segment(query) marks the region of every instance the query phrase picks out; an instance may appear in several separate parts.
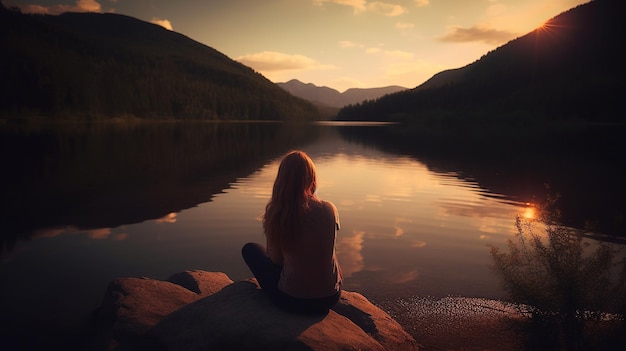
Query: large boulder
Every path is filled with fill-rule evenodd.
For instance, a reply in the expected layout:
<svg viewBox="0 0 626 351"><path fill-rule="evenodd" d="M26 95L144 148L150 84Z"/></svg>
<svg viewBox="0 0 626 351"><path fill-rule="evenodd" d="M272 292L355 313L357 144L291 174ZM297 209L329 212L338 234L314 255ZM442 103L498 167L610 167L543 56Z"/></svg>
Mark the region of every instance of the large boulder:
<svg viewBox="0 0 626 351"><path fill-rule="evenodd" d="M356 292L342 291L340 302L327 314L322 316L309 316L290 313L279 309L272 304L259 287L256 279L234 282L222 272L186 271L172 276L166 281L143 278L119 278L110 283L101 305L95 313L97 349L108 350L278 350L418 350L418 344L401 326L386 313Z"/></svg>

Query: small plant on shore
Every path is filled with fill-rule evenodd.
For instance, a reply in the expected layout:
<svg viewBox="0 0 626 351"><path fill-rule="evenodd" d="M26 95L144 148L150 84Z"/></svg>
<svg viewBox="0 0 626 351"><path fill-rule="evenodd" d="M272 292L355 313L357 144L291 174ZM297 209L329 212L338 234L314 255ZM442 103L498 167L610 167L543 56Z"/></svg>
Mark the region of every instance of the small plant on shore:
<svg viewBox="0 0 626 351"><path fill-rule="evenodd" d="M536 221L518 217L516 221L516 232L514 238L507 240L508 252L501 251L498 247L492 246L491 253L494 263L492 267L502 280L504 288L510 299L518 305L521 313L530 317L528 325L533 348L578 350L591 348L585 326L587 322L601 320L607 316L607 312L624 312L624 261L619 261L617 249L611 243L592 241L586 238L587 231L565 227L558 224L559 211L554 207L557 198L549 198L542 210L540 219Z"/></svg>

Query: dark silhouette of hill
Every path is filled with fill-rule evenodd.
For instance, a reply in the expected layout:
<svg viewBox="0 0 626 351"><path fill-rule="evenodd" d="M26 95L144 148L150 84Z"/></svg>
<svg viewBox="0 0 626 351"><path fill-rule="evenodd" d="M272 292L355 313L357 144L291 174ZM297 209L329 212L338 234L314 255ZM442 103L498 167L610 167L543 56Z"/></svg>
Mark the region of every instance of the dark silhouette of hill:
<svg viewBox="0 0 626 351"><path fill-rule="evenodd" d="M90 13L67 13L56 16L23 14L16 10L0 6L0 44L3 53L0 58L0 116L11 118L37 116L73 118L101 118L134 116L144 118L208 119L213 120L232 119L257 120L297 118L314 119L318 117L317 109L309 102L291 95L248 67L233 60L214 49L173 31L125 15Z"/></svg>
<svg viewBox="0 0 626 351"><path fill-rule="evenodd" d="M393 86L382 87L376 88L351 88L341 93L344 98L344 106L348 104L352 104L358 102L375 99L380 97L386 95L397 92L407 90L407 88L400 86L395 85Z"/></svg>
<svg viewBox="0 0 626 351"><path fill-rule="evenodd" d="M563 122L604 123L625 123L626 119L622 111L621 92L620 88L624 81L624 65L621 59L620 43L623 39L624 29L620 2L612 0L595 0L569 10L553 18L543 26L488 53L473 63L459 69L444 71L414 89L385 96L379 99L345 107L339 112L337 120L403 120L419 129L448 130L452 128L460 130L508 127L541 123L559 124Z"/></svg>
<svg viewBox="0 0 626 351"><path fill-rule="evenodd" d="M278 85L292 94L322 106L334 107L338 108L368 100L376 99L388 94L394 93L400 91L408 89L400 86L391 86L376 88L352 88L347 90L342 93L334 89L325 86L321 87L315 85L311 83L304 83L295 79L282 83L276 83Z"/></svg>
<svg viewBox="0 0 626 351"><path fill-rule="evenodd" d="M423 90L451 85L462 80L464 78L465 70L462 68L457 68L443 71L436 74L428 80L412 90L416 91Z"/></svg>

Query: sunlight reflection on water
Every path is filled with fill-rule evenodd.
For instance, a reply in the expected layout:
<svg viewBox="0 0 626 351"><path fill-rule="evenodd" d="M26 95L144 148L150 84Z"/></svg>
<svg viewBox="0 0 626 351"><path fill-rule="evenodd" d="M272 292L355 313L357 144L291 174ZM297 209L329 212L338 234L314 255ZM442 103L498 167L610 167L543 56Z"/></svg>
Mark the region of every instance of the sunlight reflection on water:
<svg viewBox="0 0 626 351"><path fill-rule="evenodd" d="M333 202L338 206L342 227L337 238L337 251L346 279L344 288L376 295L421 294L440 296L459 294L475 296L502 297L499 287L489 270L490 259L488 243L501 243L513 233L515 217L525 211L524 204L501 200L499 196L487 193L475 184L457 178L452 174L439 174L429 171L425 165L409 157L388 154L354 144L342 143L329 152L318 143L302 149L312 156L318 171L318 196ZM259 217L269 196L279 160L275 159L251 176L239 180L197 214L199 221L215 222L219 218L229 223L247 218L255 218L245 230L251 234L240 234L252 241L262 241ZM245 278L251 274L241 265L238 270L231 270L236 278Z"/></svg>

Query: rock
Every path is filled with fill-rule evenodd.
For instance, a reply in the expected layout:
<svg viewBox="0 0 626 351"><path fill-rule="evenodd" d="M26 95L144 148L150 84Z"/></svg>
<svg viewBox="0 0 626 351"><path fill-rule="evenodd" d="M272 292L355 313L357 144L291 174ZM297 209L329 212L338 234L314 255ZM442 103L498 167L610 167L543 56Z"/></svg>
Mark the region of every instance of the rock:
<svg viewBox="0 0 626 351"><path fill-rule="evenodd" d="M340 301L328 314L321 316L298 315L281 310L272 304L259 287L255 279L234 282L223 272L187 271L173 275L166 281L143 278L119 278L110 283L101 305L95 313L97 349L110 350L322 350L419 350L418 344L402 327L385 312L371 303L363 296L355 292L343 291Z"/></svg>

